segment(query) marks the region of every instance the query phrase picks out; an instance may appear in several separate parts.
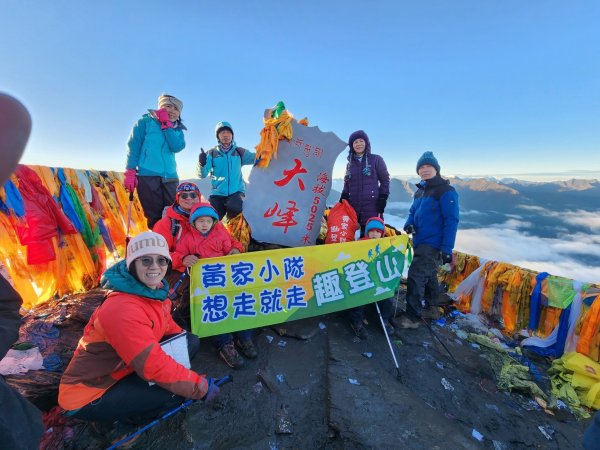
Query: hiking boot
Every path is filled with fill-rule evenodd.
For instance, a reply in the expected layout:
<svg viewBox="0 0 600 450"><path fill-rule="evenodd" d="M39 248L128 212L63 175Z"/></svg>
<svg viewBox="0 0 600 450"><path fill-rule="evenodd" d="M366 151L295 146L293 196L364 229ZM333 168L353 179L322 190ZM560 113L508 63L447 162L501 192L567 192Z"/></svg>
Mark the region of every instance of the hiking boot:
<svg viewBox="0 0 600 450"><path fill-rule="evenodd" d="M251 339L249 339L244 341L240 340L237 341L237 345L240 350L244 356L250 359L254 359L258 357L258 353Z"/></svg>
<svg viewBox="0 0 600 450"><path fill-rule="evenodd" d="M228 366L232 368L237 369L241 368L244 364L244 360L237 351L233 342L229 342L222 347L219 353L221 358Z"/></svg>
<svg viewBox="0 0 600 450"><path fill-rule="evenodd" d="M431 306L427 308L422 310L421 315L422 318L427 319L435 320L439 319L442 315L439 307Z"/></svg>
<svg viewBox="0 0 600 450"><path fill-rule="evenodd" d="M419 327L419 323L418 322L414 322L410 319L407 317L403 315L403 316L398 317L391 320L395 327L399 328L408 329L415 329Z"/></svg>
<svg viewBox="0 0 600 450"><path fill-rule="evenodd" d="M368 332L361 321L357 323L350 323L350 325L356 336L360 338L361 339L366 340L368 337Z"/></svg>
<svg viewBox="0 0 600 450"><path fill-rule="evenodd" d="M391 337L395 335L395 329L391 324L389 321L385 320L383 322L385 330L388 336Z"/></svg>

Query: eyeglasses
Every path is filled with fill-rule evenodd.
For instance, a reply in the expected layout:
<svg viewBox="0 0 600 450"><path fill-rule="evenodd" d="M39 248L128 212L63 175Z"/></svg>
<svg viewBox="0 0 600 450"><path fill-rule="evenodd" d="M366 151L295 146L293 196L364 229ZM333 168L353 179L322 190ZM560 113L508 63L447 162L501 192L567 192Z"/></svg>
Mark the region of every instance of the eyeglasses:
<svg viewBox="0 0 600 450"><path fill-rule="evenodd" d="M164 267L168 265L169 263L169 259L165 257L161 256L157 257L156 259L150 256L142 256L144 257L137 258L136 261L140 261L143 266L146 267L150 267L156 262L159 266Z"/></svg>
<svg viewBox="0 0 600 450"><path fill-rule="evenodd" d="M197 194L192 192L193 193L184 193L180 194L180 198L185 200L186 199L195 199L199 196Z"/></svg>

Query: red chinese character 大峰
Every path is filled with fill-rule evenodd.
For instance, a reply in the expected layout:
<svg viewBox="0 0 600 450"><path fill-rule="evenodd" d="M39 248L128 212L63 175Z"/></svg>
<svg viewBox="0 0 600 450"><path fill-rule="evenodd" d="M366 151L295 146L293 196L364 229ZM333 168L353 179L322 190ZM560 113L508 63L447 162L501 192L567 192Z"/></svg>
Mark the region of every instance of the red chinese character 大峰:
<svg viewBox="0 0 600 450"><path fill-rule="evenodd" d="M294 214L300 210L296 206L296 201L288 200L288 206L285 212L279 209L277 201L272 208L266 210L264 214L265 218L276 216L280 218L280 219L272 223L272 226L283 227L284 234L287 233L289 227L295 226L298 222L294 218Z"/></svg>
<svg viewBox="0 0 600 450"><path fill-rule="evenodd" d="M285 170L283 172L284 178L274 181L274 184L280 187L287 185L295 175L303 173L307 173L306 169L302 167L302 164L300 160L296 158L294 158L295 165L293 169ZM298 184L301 191L304 191L305 187L302 179L298 176Z"/></svg>

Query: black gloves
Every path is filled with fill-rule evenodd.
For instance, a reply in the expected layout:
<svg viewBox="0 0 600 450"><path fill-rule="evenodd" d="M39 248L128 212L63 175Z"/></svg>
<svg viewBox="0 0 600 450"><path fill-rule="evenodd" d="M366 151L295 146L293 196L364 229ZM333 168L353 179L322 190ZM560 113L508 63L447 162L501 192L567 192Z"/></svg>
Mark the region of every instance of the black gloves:
<svg viewBox="0 0 600 450"><path fill-rule="evenodd" d="M339 203L340 203L344 200L349 200L349 193L344 193L344 191L341 195L340 200L339 198Z"/></svg>
<svg viewBox="0 0 600 450"><path fill-rule="evenodd" d="M446 253L442 252L440 253L442 264L447 264L452 262L452 253Z"/></svg>
<svg viewBox="0 0 600 450"><path fill-rule="evenodd" d="M206 165L207 160L207 156L203 148L201 148L201 152L199 155L199 164L202 168L203 167Z"/></svg>
<svg viewBox="0 0 600 450"><path fill-rule="evenodd" d="M408 234L416 234L417 232L415 227L413 227L415 226L411 224L404 227L404 231Z"/></svg>
<svg viewBox="0 0 600 450"><path fill-rule="evenodd" d="M383 214L384 211L387 204L387 200L388 196L386 195L380 195L378 199L377 200L377 211L379 214Z"/></svg>

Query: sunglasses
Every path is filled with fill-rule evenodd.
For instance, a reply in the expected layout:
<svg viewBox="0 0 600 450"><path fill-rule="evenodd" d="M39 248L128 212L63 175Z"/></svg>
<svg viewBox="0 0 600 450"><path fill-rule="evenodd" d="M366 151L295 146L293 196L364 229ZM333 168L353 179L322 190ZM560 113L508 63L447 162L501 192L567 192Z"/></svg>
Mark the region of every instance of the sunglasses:
<svg viewBox="0 0 600 450"><path fill-rule="evenodd" d="M136 261L140 261L143 266L146 267L151 267L155 261L159 266L163 267L167 266L169 263L169 259L165 257L161 256L157 257L156 259L152 257L148 256L142 256L144 257L137 258Z"/></svg>
<svg viewBox="0 0 600 450"><path fill-rule="evenodd" d="M184 200L189 198L190 199L195 199L199 196L195 193L181 193L179 197Z"/></svg>

